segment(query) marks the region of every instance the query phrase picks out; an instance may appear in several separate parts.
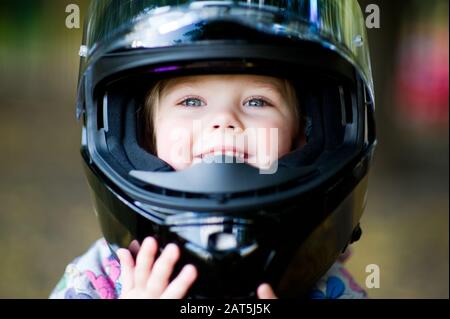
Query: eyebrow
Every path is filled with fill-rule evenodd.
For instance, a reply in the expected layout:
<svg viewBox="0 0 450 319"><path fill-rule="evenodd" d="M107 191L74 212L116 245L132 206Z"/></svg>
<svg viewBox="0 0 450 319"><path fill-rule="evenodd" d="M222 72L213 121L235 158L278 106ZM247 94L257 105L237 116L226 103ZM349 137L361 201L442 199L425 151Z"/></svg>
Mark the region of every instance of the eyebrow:
<svg viewBox="0 0 450 319"><path fill-rule="evenodd" d="M285 89L283 85L281 85L278 83L270 81L255 81L251 83L254 84L259 88L267 89L274 92L274 93L283 94L283 93Z"/></svg>
<svg viewBox="0 0 450 319"><path fill-rule="evenodd" d="M193 89L199 86L195 85L192 84L194 83L189 83L185 81L180 81L176 79L175 78L173 82L169 82L164 88L161 95L164 96L166 96L169 92L175 88L180 89Z"/></svg>
<svg viewBox="0 0 450 319"><path fill-rule="evenodd" d="M277 81L265 80L255 80L253 81L249 81L249 84L254 85L258 88L263 89L267 89L275 93L281 94L285 91L285 87ZM167 90L175 88L182 89L193 89L201 87L201 83L198 83L198 81L187 81L183 79L173 79L173 82L168 84L165 89Z"/></svg>
<svg viewBox="0 0 450 319"><path fill-rule="evenodd" d="M192 80L188 80L180 78L173 78L175 79L170 79L167 86L166 87L167 89L176 87L177 88L185 88L192 89L197 88L201 86L201 83L197 83L200 81Z"/></svg>

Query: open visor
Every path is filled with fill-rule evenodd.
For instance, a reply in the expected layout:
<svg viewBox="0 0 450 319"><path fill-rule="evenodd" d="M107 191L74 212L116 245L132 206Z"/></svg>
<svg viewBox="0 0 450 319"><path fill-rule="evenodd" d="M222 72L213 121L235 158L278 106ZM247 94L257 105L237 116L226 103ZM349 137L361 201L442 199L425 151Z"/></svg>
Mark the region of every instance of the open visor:
<svg viewBox="0 0 450 319"><path fill-rule="evenodd" d="M197 48L193 51L189 62L171 57L172 63L157 63L129 69L124 72L118 72L108 77L103 77L104 63L108 65L108 70L113 69L115 64L121 67L127 63L133 64L142 57L148 58L149 51L144 50L141 57L135 52L131 58L126 51L113 53L97 63L93 71L93 82L97 83L88 119L89 144L94 161L110 178L118 178L124 188L151 205L152 200L163 200L174 206L179 198L184 210L190 203L195 210L218 205L221 210L228 207L240 207L254 203L255 195L259 206L264 201L281 200L276 196L293 196L292 191L305 192L327 180L351 163L373 138L373 132L369 132L371 114L365 106L361 81L354 72L338 61L321 66L321 73L311 63L311 58L305 58L309 65L302 65L302 55L311 56L316 48L303 45L301 50L286 46L285 52L278 46L277 55L281 57L279 61L262 57L252 58L249 50L249 58L210 58L220 52L242 56L239 46L225 50L219 46L208 50L210 59L193 58L195 52L206 52ZM153 129L145 118L146 101L153 86L159 81L185 75L201 75L206 74L245 74L266 75L289 80L296 92L299 134L304 141L282 157L268 169L259 169L236 157L231 159L224 157L209 159L177 173L169 164L156 156L155 149L149 146L148 140ZM267 52L259 43L254 52ZM166 50L165 58L171 55L170 50ZM188 47L182 54L189 54ZM253 47L247 44L246 51ZM97 82L98 74L102 80Z"/></svg>

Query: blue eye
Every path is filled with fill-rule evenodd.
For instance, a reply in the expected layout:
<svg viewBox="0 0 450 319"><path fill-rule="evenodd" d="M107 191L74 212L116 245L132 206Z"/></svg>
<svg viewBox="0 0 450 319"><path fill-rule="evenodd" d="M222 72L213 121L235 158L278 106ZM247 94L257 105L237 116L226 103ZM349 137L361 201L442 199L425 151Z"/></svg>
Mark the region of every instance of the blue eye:
<svg viewBox="0 0 450 319"><path fill-rule="evenodd" d="M244 104L244 106L259 107L267 106L271 106L271 104L267 101L265 99L259 98L254 98L247 100Z"/></svg>
<svg viewBox="0 0 450 319"><path fill-rule="evenodd" d="M197 98L187 98L180 103L179 104L184 106L191 107L197 107L204 106L205 104L203 101Z"/></svg>

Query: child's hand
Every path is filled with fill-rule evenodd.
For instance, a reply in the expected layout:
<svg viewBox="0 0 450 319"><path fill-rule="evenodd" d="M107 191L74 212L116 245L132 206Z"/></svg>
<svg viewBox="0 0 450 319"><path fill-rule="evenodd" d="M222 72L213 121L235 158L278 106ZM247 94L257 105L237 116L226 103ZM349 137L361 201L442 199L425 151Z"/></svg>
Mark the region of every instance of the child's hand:
<svg viewBox="0 0 450 319"><path fill-rule="evenodd" d="M163 251L160 257L155 262L155 257L157 250L157 243L155 239L151 237L147 237L144 241L138 252L135 263L130 251L122 248L117 251L121 266L122 288L120 299L179 299L183 298L197 277L197 273L196 268L192 265L186 265L172 282L168 283L174 267L179 258L180 252L178 247L174 244L168 244Z"/></svg>
<svg viewBox="0 0 450 319"><path fill-rule="evenodd" d="M257 290L257 295L259 299L278 299L275 294L273 290L269 284L264 283L259 286Z"/></svg>

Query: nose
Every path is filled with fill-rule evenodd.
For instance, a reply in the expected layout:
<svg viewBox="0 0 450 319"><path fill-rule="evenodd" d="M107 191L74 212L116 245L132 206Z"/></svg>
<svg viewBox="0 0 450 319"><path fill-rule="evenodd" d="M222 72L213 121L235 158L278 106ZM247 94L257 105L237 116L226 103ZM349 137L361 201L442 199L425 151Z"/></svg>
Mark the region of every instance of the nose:
<svg viewBox="0 0 450 319"><path fill-rule="evenodd" d="M215 115L212 119L211 123L211 127L213 130L222 129L230 129L234 130L238 128L243 129L242 125L243 126L238 117L234 112L226 111L228 112L221 112Z"/></svg>

